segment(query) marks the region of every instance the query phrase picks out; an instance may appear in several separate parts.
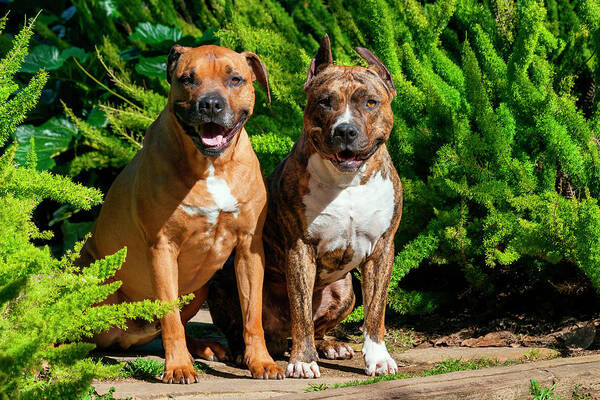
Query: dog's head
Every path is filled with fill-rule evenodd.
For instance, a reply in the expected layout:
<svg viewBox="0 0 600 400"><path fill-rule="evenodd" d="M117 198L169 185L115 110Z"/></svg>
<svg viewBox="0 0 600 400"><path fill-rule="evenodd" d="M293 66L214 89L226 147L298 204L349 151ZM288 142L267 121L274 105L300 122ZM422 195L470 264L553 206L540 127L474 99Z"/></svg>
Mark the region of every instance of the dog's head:
<svg viewBox="0 0 600 400"><path fill-rule="evenodd" d="M200 152L206 156L215 157L219 155L225 150L253 112L255 97L252 82L256 80L264 87L270 102L267 69L255 53L247 52L239 53L223 47L209 45L193 48L174 45L168 55L167 70L167 79L171 86L169 96L169 106L183 130L191 139Z"/></svg>
<svg viewBox="0 0 600 400"><path fill-rule="evenodd" d="M304 113L304 130L307 137L321 157L328 159L339 170L345 172L355 172L388 139L393 125L393 116L390 104L396 93L391 75L383 63L370 51L364 48L355 48L356 52L368 62L368 68L333 65L329 37L324 35L318 52L311 63L304 89L307 95L307 103Z"/></svg>

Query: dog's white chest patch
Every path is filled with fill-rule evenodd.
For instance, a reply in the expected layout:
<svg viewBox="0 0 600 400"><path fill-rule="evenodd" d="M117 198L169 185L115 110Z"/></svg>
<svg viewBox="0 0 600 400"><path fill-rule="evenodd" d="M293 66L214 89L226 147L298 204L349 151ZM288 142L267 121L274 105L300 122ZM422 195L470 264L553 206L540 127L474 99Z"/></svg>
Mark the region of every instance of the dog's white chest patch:
<svg viewBox="0 0 600 400"><path fill-rule="evenodd" d="M374 247L379 239L390 226L394 211L394 188L393 183L379 172L375 174L364 184L360 184L360 172L353 177L335 171L333 166L315 153L310 157L307 169L310 174L309 187L310 192L303 197L308 236L319 240L317 250L319 256L337 249L345 249L350 246L354 252L353 257L347 268L354 268L373 252Z"/></svg>
<svg viewBox="0 0 600 400"><path fill-rule="evenodd" d="M237 199L233 196L229 187L225 179L215 177L214 172L214 167L209 160L208 172L209 170L209 175L206 181L207 189L212 198L214 205L202 206L183 204L183 203L179 206L189 215L203 215L211 225L211 229L216 224L218 217L221 212L228 212L233 214L237 218L239 211Z"/></svg>

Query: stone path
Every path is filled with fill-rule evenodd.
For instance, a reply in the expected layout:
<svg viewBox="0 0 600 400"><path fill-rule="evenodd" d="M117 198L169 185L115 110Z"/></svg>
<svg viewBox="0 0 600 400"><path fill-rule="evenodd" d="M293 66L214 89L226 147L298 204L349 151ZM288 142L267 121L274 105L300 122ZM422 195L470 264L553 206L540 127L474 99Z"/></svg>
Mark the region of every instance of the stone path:
<svg viewBox="0 0 600 400"><path fill-rule="evenodd" d="M381 382L365 386L360 386L293 395L297 399L392 399L415 400L499 400L530 399L529 388L531 379L535 379L546 388L556 384L553 395L575 400L573 390L590 397L578 397L578 399L597 399L600 394L600 355L564 358L510 366L484 369L473 371L463 371L428 377Z"/></svg>
<svg viewBox="0 0 600 400"><path fill-rule="evenodd" d="M414 364L433 364L444 360L453 359L471 360L472 359L486 358L496 360L501 363L509 361L549 359L557 357L559 354L556 350L545 348L513 347L492 347L478 348L456 347L440 347L436 348L412 349L396 355L395 359L403 363Z"/></svg>
<svg viewBox="0 0 600 400"><path fill-rule="evenodd" d="M480 399L485 397L471 397L474 390L494 389L498 382L502 383L501 393L515 393L513 397L494 397L493 392L487 398L521 398L519 393L528 391L530 378L538 377L541 383L547 382L549 376L567 376L574 382L571 375L580 375L585 368L594 368L599 376L593 375L600 387L600 356L552 360L505 367L402 380L398 380L351 388L305 393L309 385L328 385L366 379L362 357L359 351L353 360L320 360L321 378L308 380L288 379L281 381L252 380L247 370L219 362L201 361L211 368L201 378L200 383L188 385L167 385L156 381L145 381L130 379L94 383L99 394L104 394L112 387L116 387L115 398L154 399L238 399L259 399L286 396L292 398L360 398L452 399L457 398ZM438 362L449 359L461 359L465 360L484 358L506 361L524 360L533 356L537 359L553 358L558 355L554 350L523 348L476 348L449 347L443 348L412 349L392 356L398 361L402 373L419 373ZM130 360L140 356L162 360L162 347L159 340L132 353L105 353L104 356L119 360ZM209 313L201 311L193 321L201 328L206 328L210 322ZM278 364L285 368L285 359Z"/></svg>

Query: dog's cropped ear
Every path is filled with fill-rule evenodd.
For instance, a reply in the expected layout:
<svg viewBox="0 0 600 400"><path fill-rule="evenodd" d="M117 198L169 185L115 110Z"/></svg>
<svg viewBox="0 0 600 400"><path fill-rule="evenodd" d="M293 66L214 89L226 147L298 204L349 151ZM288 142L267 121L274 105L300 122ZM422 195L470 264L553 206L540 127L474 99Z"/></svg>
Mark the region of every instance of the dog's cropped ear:
<svg viewBox="0 0 600 400"><path fill-rule="evenodd" d="M309 68L306 82L305 86L309 84L312 79L324 68L329 65L333 63L330 40L328 35L325 33L321 40L320 46L315 57L312 60Z"/></svg>
<svg viewBox="0 0 600 400"><path fill-rule="evenodd" d="M167 68L166 75L168 83L171 83L171 77L176 67L178 59L188 48L175 44L170 50L167 59Z"/></svg>
<svg viewBox="0 0 600 400"><path fill-rule="evenodd" d="M266 67L257 55L249 51L247 51L240 54L244 56L253 73L254 80L257 80L267 93L268 101L271 104L271 98L268 80L268 73Z"/></svg>
<svg viewBox="0 0 600 400"><path fill-rule="evenodd" d="M397 96L396 95L396 91L391 74L387 68L378 57L369 50L365 48L360 47L356 47L355 50L360 56L368 62L369 68L373 69L377 74L384 82L386 86L390 91L393 97Z"/></svg>

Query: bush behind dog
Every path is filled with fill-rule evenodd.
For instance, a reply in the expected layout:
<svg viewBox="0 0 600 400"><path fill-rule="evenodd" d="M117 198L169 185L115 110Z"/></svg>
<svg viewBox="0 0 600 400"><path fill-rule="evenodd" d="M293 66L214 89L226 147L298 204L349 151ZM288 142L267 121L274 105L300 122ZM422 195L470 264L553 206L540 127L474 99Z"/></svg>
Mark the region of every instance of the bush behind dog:
<svg viewBox="0 0 600 400"><path fill-rule="evenodd" d="M389 297L389 307L399 312L431 312L440 297L436 293L402 290L401 280L412 270L426 264L459 265L472 290L494 294L489 275L497 265L533 265L533 269L560 263L576 263L596 288L600 289L600 213L598 206L600 163L598 152L600 117L596 85L599 80L600 6L597 0L539 2L534 0L480 2L447 0L424 4L416 1L372 0L290 1L198 0L187 3L165 0L150 2L116 0L106 3L76 0L77 24L69 29L80 34L65 37L70 45L87 49L96 44L102 61L87 61L92 76L108 76L110 80L94 78L111 91L110 99L99 104L109 123L103 128L79 119L68 110L80 133L75 142L86 145L68 162L72 173L124 166L140 143L144 130L163 106L167 89L160 67L149 64L177 39L191 44L214 43L259 54L269 71L274 103L268 106L264 93L258 89L255 113L246 126L267 174L272 170L301 132L304 95L302 88L310 58L317 48L317 40L326 31L332 39L334 58L345 65L359 62L351 47L364 46L374 51L391 70L399 95L393 104L396 120L388 147L404 184L405 212L396 238L397 252ZM51 27L40 23L39 31L48 43L54 40ZM103 26L102 32L80 26Z"/></svg>

